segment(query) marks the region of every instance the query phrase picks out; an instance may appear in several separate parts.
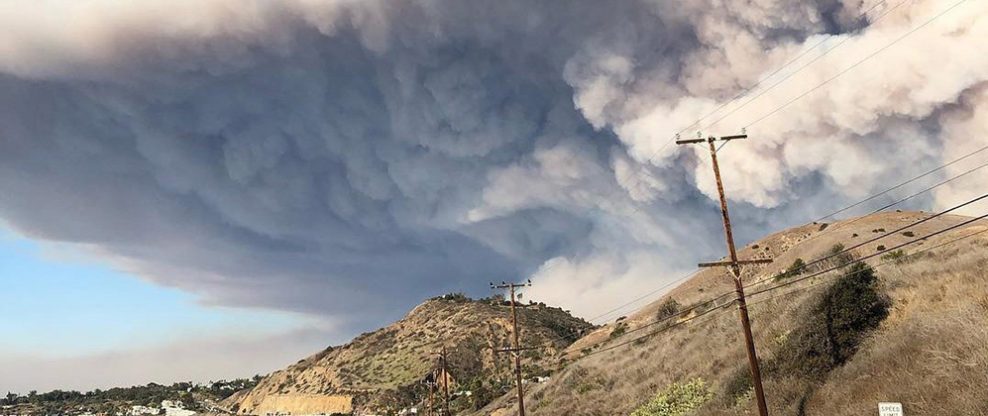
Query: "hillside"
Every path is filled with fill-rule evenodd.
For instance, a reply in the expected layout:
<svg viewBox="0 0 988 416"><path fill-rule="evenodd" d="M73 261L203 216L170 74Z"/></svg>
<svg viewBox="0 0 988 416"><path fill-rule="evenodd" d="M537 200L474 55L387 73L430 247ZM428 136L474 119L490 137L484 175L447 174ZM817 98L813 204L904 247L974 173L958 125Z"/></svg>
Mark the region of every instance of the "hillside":
<svg viewBox="0 0 988 416"><path fill-rule="evenodd" d="M291 413L296 414L378 412L420 405L427 392L422 381L437 368L437 353L443 345L447 348L451 392L469 389L470 395L459 396L453 402L453 408L463 411L479 408L510 388L511 372L507 355L494 353L493 349L510 345L510 308L503 302L492 299L477 301L458 295L448 295L430 300L416 307L402 319L384 328L359 336L346 345L328 348L287 368L268 375L252 389L237 394L223 403L231 410L243 414ZM521 332L528 345L543 347L540 354L533 353L524 354L523 364L527 376L546 374L553 366L554 357L592 326L560 309L540 304L529 304L518 308Z"/></svg>
<svg viewBox="0 0 988 416"><path fill-rule="evenodd" d="M902 401L907 415L988 415L988 387L988 275L988 234L985 222L973 223L893 251L887 249L969 219L961 216L942 216L814 265L813 261L930 216L920 212L890 212L828 224L809 224L786 230L747 245L739 254L744 259L770 257L776 260L771 265L746 267L743 275L750 294L784 282L792 285L749 297L749 307L771 415L875 415L878 401ZM598 328L567 348L563 367L545 383L530 383L525 394L528 415L719 415L756 414L736 311L730 295L710 304L702 302L734 289L724 269L707 269L647 306L619 321ZM510 392L473 415L514 415L514 395ZM872 255L862 266L827 269ZM655 410L677 406L691 411L673 412Z"/></svg>

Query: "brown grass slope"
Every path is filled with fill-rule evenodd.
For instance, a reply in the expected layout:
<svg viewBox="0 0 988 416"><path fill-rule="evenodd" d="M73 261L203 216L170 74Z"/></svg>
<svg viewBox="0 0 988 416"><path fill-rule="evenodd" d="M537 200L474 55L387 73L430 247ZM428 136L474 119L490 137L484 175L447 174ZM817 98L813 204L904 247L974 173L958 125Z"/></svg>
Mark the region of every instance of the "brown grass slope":
<svg viewBox="0 0 988 416"><path fill-rule="evenodd" d="M837 271L810 278L788 287L748 299L753 329L763 367L767 397L772 415L852 415L875 414L878 401L902 401L908 415L988 415L988 281L984 267L988 264L988 232L941 247L935 246L986 229L985 223L974 223L903 248L904 254L919 253L905 258L878 257L868 260L877 278L869 288L855 287L856 280ZM690 414L707 415L757 414L748 386L746 362L735 307L729 306L640 341L604 352L605 348L651 332L651 328L610 339L616 324L604 325L569 347L561 369L545 384L529 384L525 400L530 415L627 415L673 384L702 378L714 397ZM749 288L749 292L778 283L771 278L799 258L807 262L823 257L837 244L852 246L930 215L922 212L882 213L832 224L809 224L774 234L741 249L740 258L773 257L776 261L768 266L747 268L743 277L749 284L768 277L767 282ZM863 302L869 292L873 295L872 304L852 305L862 311L884 302L888 309L854 335L855 343L838 362L819 352L829 348L820 325L829 325L832 302ZM631 331L654 320L668 298L687 306L734 288L725 270L704 270L676 289L621 322ZM967 220L959 216L943 216L854 250L853 256L860 258L907 241ZM513 415L514 396L509 393L476 414ZM812 343L821 338L825 343L814 351ZM852 288L843 292L833 282ZM695 312L678 317L690 318Z"/></svg>
<svg viewBox="0 0 988 416"><path fill-rule="evenodd" d="M287 368L268 375L254 389L237 395L235 399L224 404L241 414L262 414L272 412L300 414L331 413L382 409L386 407L413 405L417 397L421 397L421 380L436 367L437 352L443 344L448 350L450 371L454 384L467 383L475 379L507 378L508 364L504 355L495 356L491 348L509 346L510 315L508 306L491 301L474 301L458 295L449 295L430 300L416 307L403 318L391 325L359 336L346 345L328 348ZM545 346L549 356L558 353L591 327L587 322L573 317L560 309L534 303L518 309L521 334L534 345ZM551 366L549 360L533 354L525 357L525 365L533 371Z"/></svg>

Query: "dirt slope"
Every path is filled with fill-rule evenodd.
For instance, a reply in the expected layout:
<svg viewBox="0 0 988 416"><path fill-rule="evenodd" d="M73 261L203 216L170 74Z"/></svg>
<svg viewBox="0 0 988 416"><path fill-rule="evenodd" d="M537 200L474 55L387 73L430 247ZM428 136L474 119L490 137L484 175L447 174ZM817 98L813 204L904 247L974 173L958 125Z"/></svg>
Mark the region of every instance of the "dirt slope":
<svg viewBox="0 0 988 416"><path fill-rule="evenodd" d="M988 376L988 281L984 267L988 262L988 232L941 247L935 246L986 229L982 221L905 247L902 254L920 253L909 257L884 256L868 260L877 279L869 286L856 286L858 275L847 277L837 270L749 299L752 323L765 377L769 405L773 415L852 415L875 414L878 401L902 401L907 415L988 415ZM756 414L748 382L746 364L736 312L730 305L651 337L608 351L603 350L657 329L635 329L654 321L670 298L685 307L734 289L724 270L708 269L625 319L599 328L568 347L563 367L546 383L529 383L525 401L529 415L628 415L661 392L681 391L673 384L701 380L699 392L690 393L700 406L689 414L716 415ZM823 257L839 243L847 248L930 215L916 212L881 213L831 224L809 224L773 234L740 250L740 258L774 257L773 265L747 267L743 277L749 284L767 279L748 288L749 293L779 282L772 277L791 266L797 258L807 263ZM967 220L959 216L943 216L852 251L857 259ZM830 336L834 308L848 305L850 309L884 307L871 323L851 322L844 326L858 331L845 338ZM514 415L514 397L510 392L475 415ZM854 341L832 363L826 350ZM819 264L793 277L806 276L823 267ZM627 335L612 336L619 324ZM684 320L708 308L676 317ZM825 328L814 325L826 317ZM881 299L864 305L864 299ZM821 338L822 346L812 344Z"/></svg>

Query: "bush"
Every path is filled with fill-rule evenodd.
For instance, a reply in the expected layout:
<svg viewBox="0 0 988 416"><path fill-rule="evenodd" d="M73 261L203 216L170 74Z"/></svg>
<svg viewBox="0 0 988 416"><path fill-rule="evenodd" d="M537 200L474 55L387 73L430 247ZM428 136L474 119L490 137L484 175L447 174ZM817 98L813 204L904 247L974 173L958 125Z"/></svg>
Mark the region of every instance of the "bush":
<svg viewBox="0 0 988 416"><path fill-rule="evenodd" d="M615 327L610 334L610 339L614 339L619 337L627 332L628 327L626 323L620 321Z"/></svg>
<svg viewBox="0 0 988 416"><path fill-rule="evenodd" d="M902 263L906 259L906 255L902 249L896 250L882 255L881 258L883 261L888 262Z"/></svg>
<svg viewBox="0 0 988 416"><path fill-rule="evenodd" d="M753 382L751 377L750 368L747 366L743 366L736 369L727 380L724 384L724 396L735 400L739 397L746 395L753 387Z"/></svg>
<svg viewBox="0 0 988 416"><path fill-rule="evenodd" d="M671 317L680 312L681 306L678 302L671 298L669 298L661 304L657 312L656 318L660 321Z"/></svg>
<svg viewBox="0 0 988 416"><path fill-rule="evenodd" d="M844 275L824 292L811 310L811 315L805 323L793 331L787 343L782 347L769 367L775 374L793 374L819 380L830 371L846 362L856 351L861 341L868 332L876 328L888 316L889 300L877 290L878 281L872 268L864 263L858 262Z"/></svg>
<svg viewBox="0 0 988 416"><path fill-rule="evenodd" d="M836 255L842 252L845 248L845 247L842 243L837 243L832 246L828 253L828 257L830 255Z"/></svg>
<svg viewBox="0 0 988 416"><path fill-rule="evenodd" d="M634 411L630 416L679 416L688 414L711 399L713 394L702 379L696 379L686 383L673 383L654 398Z"/></svg>
<svg viewBox="0 0 988 416"><path fill-rule="evenodd" d="M876 247L876 250L880 252L886 250L886 247L884 245L880 245Z"/></svg>
<svg viewBox="0 0 988 416"><path fill-rule="evenodd" d="M838 243L833 245L821 259L827 259L826 260L816 264L812 268L812 270L805 270L808 271L815 271L834 266L843 266L852 263L855 259L852 253L848 252L845 252L845 245Z"/></svg>
<svg viewBox="0 0 988 416"><path fill-rule="evenodd" d="M778 281L786 279L800 275L806 271L806 264L801 258L797 258L787 269L779 273L774 276L774 280Z"/></svg>

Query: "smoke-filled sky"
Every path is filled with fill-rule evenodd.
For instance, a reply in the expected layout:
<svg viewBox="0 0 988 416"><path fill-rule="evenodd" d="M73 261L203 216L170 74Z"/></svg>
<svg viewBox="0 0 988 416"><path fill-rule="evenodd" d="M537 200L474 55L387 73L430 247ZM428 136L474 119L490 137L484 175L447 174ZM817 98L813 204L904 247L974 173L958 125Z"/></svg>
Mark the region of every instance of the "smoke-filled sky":
<svg viewBox="0 0 988 416"><path fill-rule="evenodd" d="M85 266L53 256L9 255L14 261L57 262L59 267L100 268L99 277L73 281L87 288L80 295L117 293L119 280L132 281L147 306L169 301L189 315L162 326L169 345L156 348L140 333L64 356L65 342L127 332L95 315L89 333L68 339L40 336L30 323L79 311L50 300L68 290L41 274L4 272L0 279L23 286L27 301L2 316L25 327L1 359L21 364L0 374L0 389L77 388L155 380L253 374L394 319L425 298L455 290L485 296L488 281L533 279L528 297L555 303L588 318L678 277L698 260L718 258L724 251L712 175L704 148L668 145L676 132L727 135L746 129L751 139L724 147L721 162L740 241L749 241L778 228L800 224L985 145L988 126L988 4L980 0L799 1L779 0L612 1L486 0L10 0L0 6L0 218L16 245L34 245L86 259ZM911 201L907 208L937 209L979 192L988 176L978 172ZM267 323L220 332L200 329L203 322L245 321ZM974 159L938 172L930 181L946 178L984 161ZM106 374L66 383L70 376L98 366ZM768 76L755 90L736 101L730 100ZM175 342L174 332L200 331ZM719 108L696 127L692 122ZM45 330L64 331L54 322Z"/></svg>

